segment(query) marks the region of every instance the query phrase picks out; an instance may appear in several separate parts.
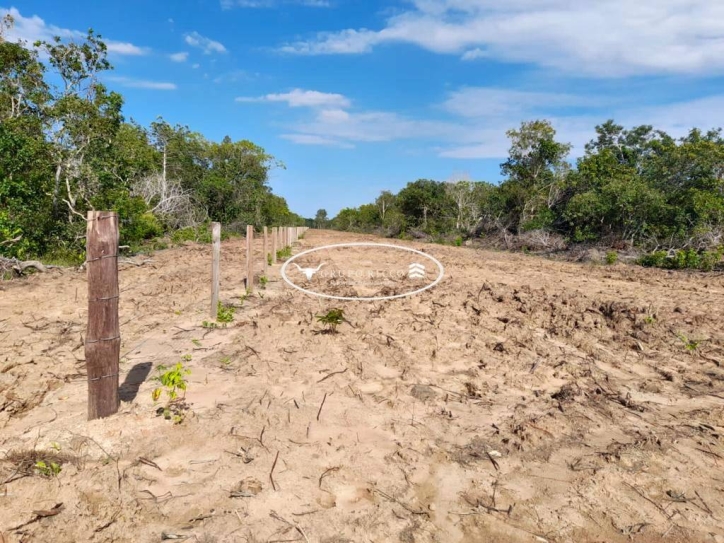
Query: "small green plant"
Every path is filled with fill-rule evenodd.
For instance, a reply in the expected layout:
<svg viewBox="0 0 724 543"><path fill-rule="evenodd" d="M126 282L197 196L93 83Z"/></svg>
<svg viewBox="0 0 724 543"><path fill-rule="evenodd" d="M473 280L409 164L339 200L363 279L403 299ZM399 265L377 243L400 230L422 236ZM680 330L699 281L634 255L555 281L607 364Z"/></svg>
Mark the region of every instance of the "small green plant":
<svg viewBox="0 0 724 543"><path fill-rule="evenodd" d="M271 254L267 254L267 263L270 267L272 264L272 256Z"/></svg>
<svg viewBox="0 0 724 543"><path fill-rule="evenodd" d="M203 328L208 329L213 329L218 328L218 324L216 322L203 320L201 325Z"/></svg>
<svg viewBox="0 0 724 543"><path fill-rule="evenodd" d="M265 289L268 283L268 277L267 277L263 275L259 277L259 282L262 289Z"/></svg>
<svg viewBox="0 0 724 543"><path fill-rule="evenodd" d="M454 241L454 245L457 247L461 247L463 243L463 240L461 236L457 236Z"/></svg>
<svg viewBox="0 0 724 543"><path fill-rule="evenodd" d="M34 467L39 474L46 477L57 477L62 470L62 466L60 463L52 462L47 462L40 460L35 463Z"/></svg>
<svg viewBox="0 0 724 543"><path fill-rule="evenodd" d="M183 391L184 395L187 388L186 376L190 374L191 370L185 367L181 361L171 368L161 365L157 367L158 375L153 378L162 385L153 390L152 395L154 402L158 401L165 390L169 403L175 401L178 397L179 391ZM186 357L182 358L186 361Z"/></svg>
<svg viewBox="0 0 724 543"><path fill-rule="evenodd" d="M226 324L232 322L234 319L235 308L231 306L224 305L219 300L217 308L217 322Z"/></svg>
<svg viewBox="0 0 724 543"><path fill-rule="evenodd" d="M197 347L201 347L202 345L200 340L196 339L191 339L192 343Z"/></svg>
<svg viewBox="0 0 724 543"><path fill-rule="evenodd" d="M220 363L222 368L225 369L229 368L231 364L231 359L229 356L225 356L220 359Z"/></svg>
<svg viewBox="0 0 724 543"><path fill-rule="evenodd" d="M652 325L656 323L657 321L656 317L653 315L648 315L644 318L644 322L647 324Z"/></svg>
<svg viewBox="0 0 724 543"><path fill-rule="evenodd" d="M337 332L337 328L341 323L345 321L344 316L344 310L337 308L329 310L326 314L316 316L317 321L325 325L325 328L324 332L333 334Z"/></svg>
<svg viewBox="0 0 724 543"><path fill-rule="evenodd" d="M605 258L606 264L611 265L615 265L618 261L618 253L615 251L608 251Z"/></svg>
<svg viewBox="0 0 724 543"><path fill-rule="evenodd" d="M187 383L186 376L191 374L191 370L185 367L182 362L178 362L172 367L167 367L160 364L157 368L158 375L152 379L160 383L160 386L153 390L152 395L153 402L158 402L165 391L167 401L165 406L160 407L156 410L158 415L163 415L166 420L172 420L176 424L180 424L184 419L188 407L184 400L187 387ZM185 355L182 359L187 362L191 359L190 355ZM179 391L183 391L183 396L179 399Z"/></svg>
<svg viewBox="0 0 724 543"><path fill-rule="evenodd" d="M685 334L681 333L676 336L682 341L687 351L693 354L695 352L696 352L701 342L700 340L696 340L688 338Z"/></svg>

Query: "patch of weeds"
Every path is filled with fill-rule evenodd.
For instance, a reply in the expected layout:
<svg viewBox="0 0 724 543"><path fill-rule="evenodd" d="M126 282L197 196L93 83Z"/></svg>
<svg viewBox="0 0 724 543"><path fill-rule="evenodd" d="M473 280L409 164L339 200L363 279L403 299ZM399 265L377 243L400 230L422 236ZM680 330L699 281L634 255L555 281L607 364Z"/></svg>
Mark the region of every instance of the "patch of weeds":
<svg viewBox="0 0 724 543"><path fill-rule="evenodd" d="M461 236L457 236L454 241L454 245L457 247L461 247L463 243L463 239Z"/></svg>
<svg viewBox="0 0 724 543"><path fill-rule="evenodd" d="M615 251L610 251L606 253L605 261L607 265L615 265L618 261L618 253Z"/></svg>
<svg viewBox="0 0 724 543"><path fill-rule="evenodd" d="M79 266L85 262L85 253L81 250L68 247L59 247L46 254L42 259L43 263L47 265L56 265L64 267L70 267Z"/></svg>
<svg viewBox="0 0 724 543"><path fill-rule="evenodd" d="M37 473L42 476L49 478L58 476L62 470L62 465L59 463L51 461L47 462L43 460L40 460L35 463L34 467Z"/></svg>
<svg viewBox="0 0 724 543"><path fill-rule="evenodd" d="M292 256L292 248L287 246L277 251L277 260L283 260Z"/></svg>
<svg viewBox="0 0 724 543"><path fill-rule="evenodd" d="M322 323L326 328L318 333L337 334L337 327L345 321L344 316L344 311L339 308L334 308L324 314L316 316L317 321Z"/></svg>
<svg viewBox="0 0 724 543"><path fill-rule="evenodd" d="M219 326L216 322L203 320L205 321L202 321L201 326L206 329L214 329L219 328Z"/></svg>
<svg viewBox="0 0 724 543"><path fill-rule="evenodd" d="M65 464L77 464L77 458L71 455L60 452L60 447L56 444L51 444L52 450L11 450L0 461L10 464L13 468L15 475L9 479L12 480L30 476L38 476L50 478L59 476Z"/></svg>
<svg viewBox="0 0 724 543"><path fill-rule="evenodd" d="M221 303L223 302L218 302L217 311L217 322L224 324L233 322L234 318L235 308L232 306L228 306Z"/></svg>
<svg viewBox="0 0 724 543"><path fill-rule="evenodd" d="M656 316L652 315L648 315L644 318L644 322L649 325L657 324L656 323L657 321Z"/></svg>
<svg viewBox="0 0 724 543"><path fill-rule="evenodd" d="M230 368L232 362L230 357L229 356L225 356L220 359L221 369L226 369Z"/></svg>
<svg viewBox="0 0 724 543"><path fill-rule="evenodd" d="M267 276L262 275L262 276L259 277L259 282L262 289L266 289L267 283L268 285L269 280Z"/></svg>
<svg viewBox="0 0 724 543"><path fill-rule="evenodd" d="M203 243L210 244L212 241L211 233L207 225L200 225L197 227L187 227L174 231L171 235L171 241L175 244L180 244L186 241L193 241L199 243Z"/></svg>
<svg viewBox="0 0 724 543"><path fill-rule="evenodd" d="M157 370L158 374L152 379L160 383L160 386L153 390L152 395L153 402L158 402L164 391L166 396L166 405L157 409L157 415L163 415L166 420L171 420L176 424L180 424L184 419L188 410L188 406L184 401L187 388L187 383L186 376L191 374L191 370L185 367L182 362L178 362L172 367L167 367L163 365L158 365ZM182 359L187 362L191 359L190 355L185 355ZM183 393L183 397L179 397L179 392Z"/></svg>
<svg viewBox="0 0 724 543"><path fill-rule="evenodd" d="M202 345L200 340L196 339L191 339L192 343L197 347L201 347Z"/></svg>
<svg viewBox="0 0 724 543"><path fill-rule="evenodd" d="M271 254L267 254L267 263L270 267L272 264L272 260L273 262L272 256Z"/></svg>

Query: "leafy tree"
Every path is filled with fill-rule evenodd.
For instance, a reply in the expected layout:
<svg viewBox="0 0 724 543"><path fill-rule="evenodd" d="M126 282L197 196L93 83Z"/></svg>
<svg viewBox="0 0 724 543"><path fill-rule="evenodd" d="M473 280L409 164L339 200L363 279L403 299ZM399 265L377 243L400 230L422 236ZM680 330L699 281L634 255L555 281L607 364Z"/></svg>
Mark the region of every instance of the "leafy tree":
<svg viewBox="0 0 724 543"><path fill-rule="evenodd" d="M511 144L508 159L501 166L502 173L508 177L503 188L507 198L510 225L516 231L550 226L553 222L551 210L561 200L560 182L569 169L566 159L572 145L556 142L555 131L549 121L522 122L520 129L507 131Z"/></svg>
<svg viewBox="0 0 724 543"><path fill-rule="evenodd" d="M444 183L427 179L421 179L406 185L398 194L396 200L399 208L410 221L411 225L421 227L425 230L437 230L445 228L444 221L452 215L452 202L446 192Z"/></svg>
<svg viewBox="0 0 724 543"><path fill-rule="evenodd" d="M314 221L316 228L325 228L328 220L328 212L324 209L319 209L316 213Z"/></svg>

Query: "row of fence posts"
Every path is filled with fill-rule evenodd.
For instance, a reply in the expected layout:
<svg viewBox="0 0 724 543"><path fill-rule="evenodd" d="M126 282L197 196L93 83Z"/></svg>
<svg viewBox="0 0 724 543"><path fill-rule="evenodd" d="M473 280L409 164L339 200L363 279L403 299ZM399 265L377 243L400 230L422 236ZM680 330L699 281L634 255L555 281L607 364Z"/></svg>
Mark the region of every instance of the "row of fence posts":
<svg viewBox="0 0 724 543"><path fill-rule="evenodd" d="M119 407L119 369L121 341L119 315L118 258L119 235L117 212L101 211L89 211L87 215L86 262L88 285L88 316L85 343L85 354L88 384L88 420L106 417L116 413ZM263 242L262 248L263 258L262 275L268 274L268 264L277 265L278 253L291 247L308 228L283 226L269 228L265 226L262 230ZM215 319L218 312L220 273L221 224L215 222L211 224L212 240L212 269L211 316ZM253 250L254 228L247 225L246 238L246 277L245 284L247 293L253 292L255 273Z"/></svg>
<svg viewBox="0 0 724 543"><path fill-rule="evenodd" d="M268 266L277 264L278 254L286 249L291 249L292 245L307 231L308 227L290 226L269 227L264 226L261 233L262 239L262 258L261 275L266 276L268 272ZM216 320L218 312L220 281L220 258L221 236L221 224L215 221L212 225L212 268L210 316ZM246 294L254 292L256 269L253 248L255 231L253 226L247 225L246 236L245 256L246 260L245 282Z"/></svg>

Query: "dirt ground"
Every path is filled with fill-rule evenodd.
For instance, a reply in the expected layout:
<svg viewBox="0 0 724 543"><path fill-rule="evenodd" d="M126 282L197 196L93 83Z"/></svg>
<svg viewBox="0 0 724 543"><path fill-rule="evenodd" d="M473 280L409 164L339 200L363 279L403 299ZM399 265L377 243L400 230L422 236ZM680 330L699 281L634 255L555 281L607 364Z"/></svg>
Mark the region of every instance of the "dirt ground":
<svg viewBox="0 0 724 543"><path fill-rule="evenodd" d="M87 308L85 274L75 270L58 270L0 284L0 542L154 542L166 539L205 542L585 542L652 541L724 542L724 281L723 275L561 262L534 256L404 242L438 258L447 274L437 287L411 297L379 302L334 302L298 292L281 280L278 265L270 270L268 287L240 301L244 286L243 240L230 240L222 246L222 301L237 306L234 322L225 328L203 328L209 307L210 246L192 244L121 262L121 407L117 416L86 422L86 390L83 343ZM156 365L172 365L186 356L191 371L186 398L191 410L180 425L156 415L152 394ZM311 230L294 250L373 237ZM334 334L323 334L315 316L335 307L343 308L347 319ZM33 466L39 461L60 466L57 476ZM346 264L353 266L362 254L351 253Z"/></svg>

